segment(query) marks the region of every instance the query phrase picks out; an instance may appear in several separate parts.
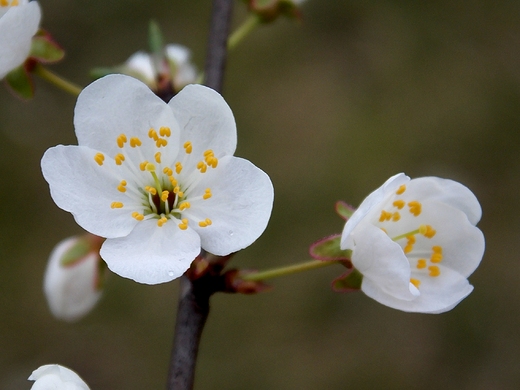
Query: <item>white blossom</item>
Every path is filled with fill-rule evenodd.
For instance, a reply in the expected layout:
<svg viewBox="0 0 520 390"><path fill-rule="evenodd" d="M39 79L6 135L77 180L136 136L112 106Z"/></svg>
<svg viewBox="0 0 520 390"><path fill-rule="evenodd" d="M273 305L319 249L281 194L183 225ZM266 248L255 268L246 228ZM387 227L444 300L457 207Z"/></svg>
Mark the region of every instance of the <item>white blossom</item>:
<svg viewBox="0 0 520 390"><path fill-rule="evenodd" d="M248 161L233 156L236 146L236 126L232 112L222 97L211 89L198 85L188 85L167 104L153 94L147 86L135 79L124 75L110 75L96 81L84 89L78 98L74 120L79 146L59 145L48 150L42 159L43 175L50 185L51 195L58 206L72 213L78 224L90 233L107 238L99 253L113 272L143 283L154 284L169 281L182 275L202 249L214 254L224 256L244 248L254 242L265 229L272 209L273 189L269 176Z"/></svg>
<svg viewBox="0 0 520 390"><path fill-rule="evenodd" d="M30 390L49 390L53 389L60 390L89 390L89 388L85 382L73 371L65 367L56 364L44 365L34 371L27 380L35 381Z"/></svg>
<svg viewBox="0 0 520 390"><path fill-rule="evenodd" d="M30 2L27 0L0 0L0 79L4 78L9 72L24 63L28 56L30 51L32 38L38 30L41 14L39 4L35 1Z"/></svg>
<svg viewBox="0 0 520 390"><path fill-rule="evenodd" d="M392 177L364 200L345 225L341 240L341 249L352 249L352 263L363 275L362 290L370 297L387 306L409 312L439 313L452 309L473 290L467 279L478 266L482 258L485 244L482 232L475 226L481 217L481 209L478 201L472 192L461 184L451 180L434 177L426 177L411 180L402 173Z"/></svg>

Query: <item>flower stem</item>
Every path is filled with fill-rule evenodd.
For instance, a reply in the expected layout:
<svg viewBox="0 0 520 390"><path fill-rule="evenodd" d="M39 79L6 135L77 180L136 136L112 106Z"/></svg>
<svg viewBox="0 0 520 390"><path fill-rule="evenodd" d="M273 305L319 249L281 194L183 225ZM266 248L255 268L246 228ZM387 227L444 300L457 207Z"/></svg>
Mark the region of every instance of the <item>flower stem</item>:
<svg viewBox="0 0 520 390"><path fill-rule="evenodd" d="M66 80L54 73L45 68L41 64L37 63L32 72L46 81L63 90L75 96L78 96L82 90L82 88L73 83Z"/></svg>
<svg viewBox="0 0 520 390"><path fill-rule="evenodd" d="M340 261L335 260L331 261L312 260L307 262L292 265L268 270L249 274L242 276L241 279L248 281L260 281L273 278L278 277L289 275L301 272L310 270L317 269L329 266L333 264L340 264Z"/></svg>
<svg viewBox="0 0 520 390"><path fill-rule="evenodd" d="M255 14L250 14L246 20L232 33L228 40L227 45L228 51L233 49L258 26L260 25L260 18Z"/></svg>

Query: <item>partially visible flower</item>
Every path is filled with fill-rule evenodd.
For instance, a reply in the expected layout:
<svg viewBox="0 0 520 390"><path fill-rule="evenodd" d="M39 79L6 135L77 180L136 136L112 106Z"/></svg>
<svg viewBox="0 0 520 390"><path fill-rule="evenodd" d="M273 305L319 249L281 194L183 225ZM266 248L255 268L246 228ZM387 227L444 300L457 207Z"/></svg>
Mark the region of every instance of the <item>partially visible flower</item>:
<svg viewBox="0 0 520 390"><path fill-rule="evenodd" d="M103 239L87 234L86 235L69 237L56 245L50 256L44 278L44 290L50 310L56 318L67 321L76 321L88 313L94 307L101 297L105 269L98 253Z"/></svg>
<svg viewBox="0 0 520 390"><path fill-rule="evenodd" d="M481 217L481 208L477 199L469 189L455 181L433 177L426 177L411 180L402 173L392 177L364 200L345 225L341 239L341 248L352 250L352 264L363 276L361 288L368 296L387 306L409 312L439 313L452 309L473 290L467 279L478 266L482 258L485 244L482 232L475 226Z"/></svg>
<svg viewBox="0 0 520 390"><path fill-rule="evenodd" d="M57 146L48 150L42 159L43 175L50 185L52 197L58 206L72 213L79 225L93 234L107 238L99 252L111 271L142 283L155 284L173 280L184 273L202 249L219 256L228 255L252 244L265 229L272 209L273 189L269 176L248 161L233 156L236 146L236 125L230 108L218 93L202 85L188 85L166 105L146 85L133 78L122 75L109 75L87 86L78 97L74 120L79 146Z"/></svg>
<svg viewBox="0 0 520 390"><path fill-rule="evenodd" d="M31 42L33 37L37 32L41 16L39 4L35 1L30 2L27 0L0 0L0 79L2 79L12 70L23 64L28 57L31 49Z"/></svg>
<svg viewBox="0 0 520 390"><path fill-rule="evenodd" d="M65 367L56 364L44 365L33 371L28 380L35 381L30 390L48 390L52 389L61 390L89 390L89 388L85 382L73 371Z"/></svg>

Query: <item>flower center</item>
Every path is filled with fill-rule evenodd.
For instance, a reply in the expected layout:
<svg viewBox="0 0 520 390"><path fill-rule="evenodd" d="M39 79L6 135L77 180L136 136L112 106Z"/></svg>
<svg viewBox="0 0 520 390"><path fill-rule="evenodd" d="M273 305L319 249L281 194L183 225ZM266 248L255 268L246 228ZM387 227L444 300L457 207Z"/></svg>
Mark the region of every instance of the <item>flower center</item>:
<svg viewBox="0 0 520 390"><path fill-rule="evenodd" d="M214 169L218 167L218 161L212 150L205 150L196 165L191 161L193 148L191 141L186 141L183 146L184 152L177 156L178 160L173 160L167 153L168 138L172 135L169 127L161 127L158 132L153 128L149 130L148 137L142 140L138 137L130 137L125 134L121 134L116 138L117 147L121 150L113 157L115 165L105 164L105 156L102 152L95 154L94 159L99 166L106 167L118 181L117 189L120 193L125 195L124 202L120 200L113 201L110 206L113 209L128 208L131 216L138 221L157 219L157 225L161 227L170 220L177 221L178 227L182 230L186 230L190 221L195 221L201 227L209 227L213 222L208 218L203 218L197 211L192 209L192 202L205 201L213 196L211 188L200 189L198 185L209 168ZM144 156L151 151L152 155Z"/></svg>
<svg viewBox="0 0 520 390"><path fill-rule="evenodd" d="M432 239L436 234L436 230L430 225L419 224L415 227L406 222L406 233L395 235L392 240L401 244L403 251L409 260L415 277L410 279L410 283L417 288L420 286L422 277L426 276L431 277L438 277L441 273L439 265L443 258L443 248L439 245L432 245L430 250L424 251L424 245L420 245L420 249L415 249L416 242L418 236L428 239ZM401 220L401 213L408 212L414 217L418 217L422 212L422 205L418 200L407 201L398 197L405 193L406 189L406 185L401 185L394 194L398 196L392 203L392 207L387 210L382 210L378 222L382 225L399 223L404 224ZM380 228L388 234L384 226Z"/></svg>

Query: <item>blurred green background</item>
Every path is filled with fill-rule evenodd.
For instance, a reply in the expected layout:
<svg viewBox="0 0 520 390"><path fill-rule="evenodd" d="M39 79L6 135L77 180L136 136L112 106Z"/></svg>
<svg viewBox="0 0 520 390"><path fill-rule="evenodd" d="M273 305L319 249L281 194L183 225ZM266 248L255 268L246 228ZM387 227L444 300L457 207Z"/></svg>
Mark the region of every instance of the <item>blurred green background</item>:
<svg viewBox="0 0 520 390"><path fill-rule="evenodd" d="M356 1L310 0L303 5L303 23L283 19L256 31L229 56L224 96L235 113L239 134L237 155L251 160L270 175L275 187L275 203L271 222L265 234L252 246L235 257L231 266L266 269L308 259L307 248L314 240L342 230L342 222L333 212L334 201L341 199L355 205L390 176L402 171L413 177L432 175L458 180L473 190L483 206L481 226L488 245L482 264L470 279L476 290L451 312L439 315L405 314L378 304L362 294L335 294L328 286L342 269L332 267L272 281L273 291L254 296L218 295L212 298L212 311L202 339L195 389L515 389L520 387L520 295L519 287L520 187L520 2L512 0L432 1ZM48 146L76 143L72 125L74 98L36 79L37 97L27 104L13 98L5 88L0 88L0 176L2 183L0 210L0 389L29 389L28 375L42 364L59 363L77 371L93 389L164 389L177 301L177 282L154 286L141 285L111 274L102 300L93 312L75 325L59 322L50 315L42 290L42 278L48 255L57 241L81 231L71 216L55 207L39 169L39 160ZM85 86L91 67L121 64L131 53L147 47L147 24L152 17L160 23L167 41L189 45L199 68L203 68L211 1L99 1L42 0L43 25L67 51L66 60L50 69ZM234 26L245 18L245 6L236 1Z"/></svg>

